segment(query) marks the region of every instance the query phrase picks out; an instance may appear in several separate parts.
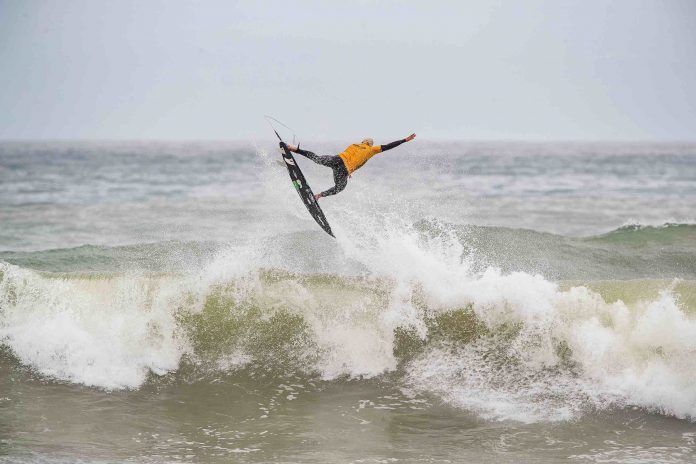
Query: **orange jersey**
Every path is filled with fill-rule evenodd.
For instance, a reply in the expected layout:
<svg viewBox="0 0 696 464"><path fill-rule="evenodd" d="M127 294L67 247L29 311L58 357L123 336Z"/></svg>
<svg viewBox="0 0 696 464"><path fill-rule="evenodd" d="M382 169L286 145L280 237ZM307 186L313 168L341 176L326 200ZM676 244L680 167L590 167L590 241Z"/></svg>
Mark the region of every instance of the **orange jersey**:
<svg viewBox="0 0 696 464"><path fill-rule="evenodd" d="M339 156L344 162L349 174L351 174L363 165L372 157L382 151L382 146L370 146L366 144L352 144L343 151Z"/></svg>

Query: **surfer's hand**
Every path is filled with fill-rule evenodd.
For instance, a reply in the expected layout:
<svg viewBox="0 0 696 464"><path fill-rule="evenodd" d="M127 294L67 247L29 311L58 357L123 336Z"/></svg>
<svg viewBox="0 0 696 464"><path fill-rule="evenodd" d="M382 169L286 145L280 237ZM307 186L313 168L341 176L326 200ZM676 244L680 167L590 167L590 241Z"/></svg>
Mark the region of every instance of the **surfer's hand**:
<svg viewBox="0 0 696 464"><path fill-rule="evenodd" d="M411 141L412 140L417 136L415 135L417 134L413 133L412 134L405 138L404 140L407 142Z"/></svg>
<svg viewBox="0 0 696 464"><path fill-rule="evenodd" d="M291 152L296 152L298 148L297 146L291 145L287 145L288 150Z"/></svg>
<svg viewBox="0 0 696 464"><path fill-rule="evenodd" d="M320 193L316 194L314 196L315 201L318 201L322 196L322 194Z"/></svg>

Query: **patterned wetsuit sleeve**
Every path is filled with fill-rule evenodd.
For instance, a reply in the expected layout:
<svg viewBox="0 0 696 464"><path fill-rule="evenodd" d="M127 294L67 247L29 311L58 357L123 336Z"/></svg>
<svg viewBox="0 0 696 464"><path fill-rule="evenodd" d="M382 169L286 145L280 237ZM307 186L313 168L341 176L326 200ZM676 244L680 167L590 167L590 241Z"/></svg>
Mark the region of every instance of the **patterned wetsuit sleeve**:
<svg viewBox="0 0 696 464"><path fill-rule="evenodd" d="M405 139L401 139L390 143L385 145L381 145L381 151L383 152L389 150L398 146L407 141Z"/></svg>

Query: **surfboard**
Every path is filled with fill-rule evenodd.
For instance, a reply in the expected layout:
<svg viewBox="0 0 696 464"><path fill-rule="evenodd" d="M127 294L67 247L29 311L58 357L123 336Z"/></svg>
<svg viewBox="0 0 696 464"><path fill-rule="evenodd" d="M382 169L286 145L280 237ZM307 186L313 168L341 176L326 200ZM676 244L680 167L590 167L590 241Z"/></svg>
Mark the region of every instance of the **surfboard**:
<svg viewBox="0 0 696 464"><path fill-rule="evenodd" d="M294 157L276 131L276 134L281 141L280 146L282 150L282 157L293 185L298 193L302 201L313 218L322 229L331 236L335 237L327 220L322 210L315 199L313 193L297 163Z"/></svg>

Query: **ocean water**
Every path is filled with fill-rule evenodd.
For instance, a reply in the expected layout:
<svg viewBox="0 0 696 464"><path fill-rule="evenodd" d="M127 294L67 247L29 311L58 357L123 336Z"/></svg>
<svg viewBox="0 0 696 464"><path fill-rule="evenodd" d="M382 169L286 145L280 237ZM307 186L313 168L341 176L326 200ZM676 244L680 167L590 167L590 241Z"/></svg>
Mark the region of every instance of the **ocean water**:
<svg viewBox="0 0 696 464"><path fill-rule="evenodd" d="M0 463L328 462L510 462L696 462L696 144L438 143L418 140L374 158L351 178L345 192L320 202L337 238L328 237L311 219L293 190L272 139L256 142L0 142ZM331 171L297 157L315 192L331 186ZM303 146L323 154L337 153L343 145L305 140Z"/></svg>

